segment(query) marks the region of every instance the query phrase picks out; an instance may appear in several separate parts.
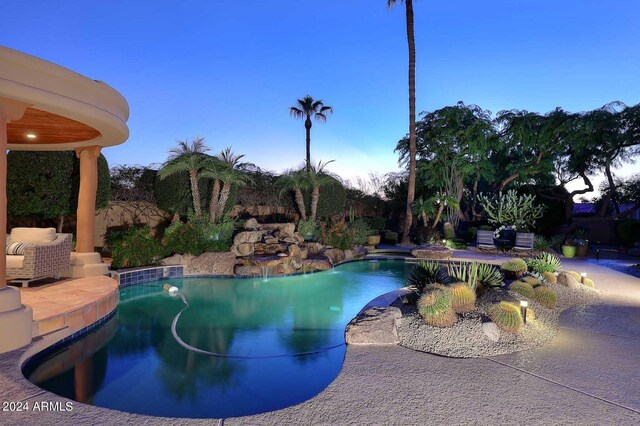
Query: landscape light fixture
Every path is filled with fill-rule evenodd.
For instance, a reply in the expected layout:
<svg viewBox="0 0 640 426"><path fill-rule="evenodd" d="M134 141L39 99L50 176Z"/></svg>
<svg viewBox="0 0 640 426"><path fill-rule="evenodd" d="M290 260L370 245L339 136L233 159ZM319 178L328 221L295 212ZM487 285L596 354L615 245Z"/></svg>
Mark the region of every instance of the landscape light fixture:
<svg viewBox="0 0 640 426"><path fill-rule="evenodd" d="M524 300L521 300L520 303L521 310L521 314L523 318L523 321L526 325L526 314L528 305L528 301Z"/></svg>
<svg viewBox="0 0 640 426"><path fill-rule="evenodd" d="M584 284L585 284L585 279L586 281L587 273L585 272L583 272L580 274L581 278L581 283Z"/></svg>

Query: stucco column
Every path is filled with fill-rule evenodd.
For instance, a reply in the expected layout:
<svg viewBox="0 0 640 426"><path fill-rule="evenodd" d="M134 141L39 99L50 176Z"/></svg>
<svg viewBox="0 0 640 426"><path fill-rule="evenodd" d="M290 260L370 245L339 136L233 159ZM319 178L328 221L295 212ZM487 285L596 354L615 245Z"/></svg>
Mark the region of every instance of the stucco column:
<svg viewBox="0 0 640 426"><path fill-rule="evenodd" d="M76 154L80 160L80 182L78 198L77 220L76 239L77 237L76 253L94 253L94 245L95 213L96 198L98 183L98 179L97 160L100 154L101 146L92 146L76 149Z"/></svg>
<svg viewBox="0 0 640 426"><path fill-rule="evenodd" d="M7 215L6 181L7 163L6 153L8 140L7 129L7 123L20 119L28 105L8 99L0 98L0 353L10 351L25 346L31 342L32 334L32 320L33 316L31 308L21 304L20 290L6 286L6 237Z"/></svg>

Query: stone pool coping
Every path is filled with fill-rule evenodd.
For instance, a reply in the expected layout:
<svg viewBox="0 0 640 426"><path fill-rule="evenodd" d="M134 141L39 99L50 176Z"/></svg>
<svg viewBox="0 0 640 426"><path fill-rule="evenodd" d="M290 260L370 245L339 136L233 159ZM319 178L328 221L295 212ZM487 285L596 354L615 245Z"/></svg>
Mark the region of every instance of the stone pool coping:
<svg viewBox="0 0 640 426"><path fill-rule="evenodd" d="M280 410L253 416L224 419L225 424L269 425L274 424L447 424L455 423L500 424L515 421L535 424L562 423L583 424L640 423L640 399L636 387L640 334L636 327L620 328L621 323L640 319L640 279L576 261L566 262L571 269L585 270L599 282L607 297L605 304L563 313L560 336L546 347L524 353L462 360L438 357L396 346L384 347L348 347L341 373L326 389L308 401ZM120 425L124 423L164 425L177 424L211 424L217 419L177 419L138 415L73 402L73 412L2 412L2 425L44 424L57 423ZM57 337L49 335L20 350L0 355L0 401L33 401L71 402L66 399L45 391L32 384L22 375L21 366L28 357L49 345L45 340ZM601 309L610 309L609 316L594 329L593 317L602 317ZM617 372L611 373L610 366L615 364Z"/></svg>

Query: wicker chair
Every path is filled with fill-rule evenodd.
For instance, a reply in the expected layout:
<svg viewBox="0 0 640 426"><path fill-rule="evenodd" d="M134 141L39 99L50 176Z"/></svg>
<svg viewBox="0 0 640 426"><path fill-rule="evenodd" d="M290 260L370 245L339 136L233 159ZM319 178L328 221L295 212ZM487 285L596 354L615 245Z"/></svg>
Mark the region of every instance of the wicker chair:
<svg viewBox="0 0 640 426"><path fill-rule="evenodd" d="M7 264L6 274L9 281L21 283L23 287L27 287L30 282L48 277L58 278L62 272L70 268L70 258L72 242L72 234L57 234L54 228L14 228L11 232L9 244L15 247L16 243L22 243L19 252L15 254L6 254Z"/></svg>
<svg viewBox="0 0 640 426"><path fill-rule="evenodd" d="M494 243L494 231L488 230L477 230L477 249L484 251L497 251L497 247Z"/></svg>

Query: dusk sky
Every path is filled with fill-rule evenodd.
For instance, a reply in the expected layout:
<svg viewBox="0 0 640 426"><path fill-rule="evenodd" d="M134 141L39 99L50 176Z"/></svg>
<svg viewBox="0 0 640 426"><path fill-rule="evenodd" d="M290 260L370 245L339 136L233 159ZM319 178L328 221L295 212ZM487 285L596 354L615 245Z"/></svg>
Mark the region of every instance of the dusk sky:
<svg viewBox="0 0 640 426"><path fill-rule="evenodd" d="M304 157L304 123L290 118L287 109L306 93L321 99L336 110L325 124L314 124L312 132L312 157L316 160L338 160L329 168L345 178L397 170L396 142L408 132L407 51L403 3L387 10L386 0L270 1L155 1L3 0L0 6L0 44L49 60L95 79L104 81L123 94L130 104L130 139L123 145L103 151L111 165L161 163L176 140L204 136L213 154L228 146L263 168L280 171L301 163ZM496 112L513 108L544 112L560 106L572 112L593 109L616 99L631 105L640 102L640 3L636 0L534 0L441 1L414 0L417 54L417 111L433 110L462 100ZM623 175L638 169L637 165L624 168Z"/></svg>

